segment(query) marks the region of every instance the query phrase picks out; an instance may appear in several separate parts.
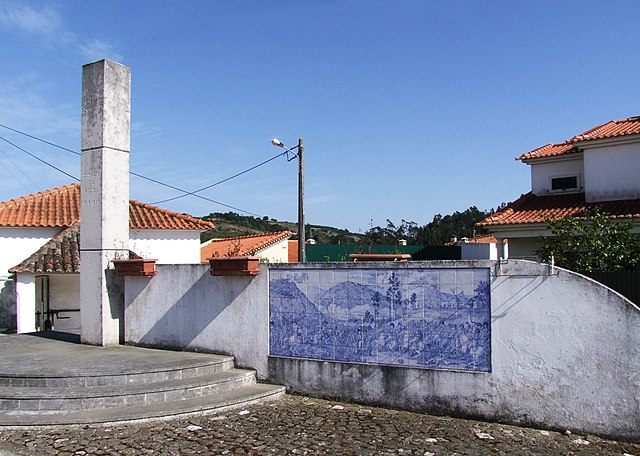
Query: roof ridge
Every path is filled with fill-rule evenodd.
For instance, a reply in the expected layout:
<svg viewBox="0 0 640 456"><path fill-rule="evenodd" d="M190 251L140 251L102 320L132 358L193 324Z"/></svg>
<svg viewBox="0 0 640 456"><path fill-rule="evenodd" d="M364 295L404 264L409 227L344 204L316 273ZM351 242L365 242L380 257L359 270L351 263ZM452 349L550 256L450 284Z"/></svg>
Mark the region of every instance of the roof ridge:
<svg viewBox="0 0 640 456"><path fill-rule="evenodd" d="M217 242L226 241L239 240L252 238L261 237L280 235L285 235L283 234L288 233L295 234L288 230L281 230L283 231L273 232L256 233L254 234L241 236L229 237L225 238L211 239L211 241L219 241Z"/></svg>
<svg viewBox="0 0 640 456"><path fill-rule="evenodd" d="M137 200L133 200L129 199L130 203L136 204L143 207L157 211L162 212L169 215L175 216L182 219L198 223L203 223L210 224L213 228L213 223L204 220L200 218L195 217L188 214L179 213L153 205L148 203L144 203Z"/></svg>
<svg viewBox="0 0 640 456"><path fill-rule="evenodd" d="M0 202L0 209L5 208L10 208L15 205L22 204L26 202L46 197L53 195L62 193L67 192L75 187L79 187L79 183L72 183L67 185L66 185L49 189L35 193L30 194L11 199L5 202Z"/></svg>

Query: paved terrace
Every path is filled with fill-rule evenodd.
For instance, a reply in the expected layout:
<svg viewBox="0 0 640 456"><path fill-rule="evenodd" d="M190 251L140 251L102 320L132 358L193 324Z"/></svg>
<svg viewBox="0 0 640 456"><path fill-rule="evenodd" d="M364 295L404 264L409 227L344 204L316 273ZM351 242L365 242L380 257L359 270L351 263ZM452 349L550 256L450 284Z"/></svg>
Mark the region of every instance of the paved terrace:
<svg viewBox="0 0 640 456"><path fill-rule="evenodd" d="M219 412L197 413L177 417L115 424L11 428L0 428L0 456L17 455L80 455L143 454L166 455L199 454L340 454L483 455L487 454L550 455L586 454L601 455L640 455L640 444L610 441L591 436L562 433L400 411L287 395L277 401L251 405ZM35 375L42 365L67 363L70 370L90 361L98 371L109 371L113 363L137 363L140 368L154 361L149 357L124 358L111 356L112 350L69 343L48 343L48 339L35 337L23 345L11 336L0 336L0 370L7 371L32 369ZM191 354L174 352L178 359ZM96 349L103 353L95 358ZM34 344L42 350L33 351Z"/></svg>
<svg viewBox="0 0 640 456"><path fill-rule="evenodd" d="M308 454L345 455L505 455L640 455L640 445L599 439L595 437L546 431L398 411L291 396L286 396L277 401L214 414L202 414L143 423L112 425L63 427L21 430L0 430L0 456L17 455L152 455L224 454L233 455L251 454L300 455Z"/></svg>

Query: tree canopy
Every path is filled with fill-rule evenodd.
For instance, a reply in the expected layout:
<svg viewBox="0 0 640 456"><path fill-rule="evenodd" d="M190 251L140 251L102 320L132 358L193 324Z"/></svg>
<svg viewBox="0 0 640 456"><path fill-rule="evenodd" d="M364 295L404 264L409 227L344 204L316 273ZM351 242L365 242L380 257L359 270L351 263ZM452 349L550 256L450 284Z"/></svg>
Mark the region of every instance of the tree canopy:
<svg viewBox="0 0 640 456"><path fill-rule="evenodd" d="M597 207L586 210L584 216L579 218L568 216L546 221L552 236L540 238L537 253L541 260L550 263L552 256L556 265L578 272L637 270L640 266L640 237L630 232L633 226L631 221L623 221L611 219L607 214Z"/></svg>

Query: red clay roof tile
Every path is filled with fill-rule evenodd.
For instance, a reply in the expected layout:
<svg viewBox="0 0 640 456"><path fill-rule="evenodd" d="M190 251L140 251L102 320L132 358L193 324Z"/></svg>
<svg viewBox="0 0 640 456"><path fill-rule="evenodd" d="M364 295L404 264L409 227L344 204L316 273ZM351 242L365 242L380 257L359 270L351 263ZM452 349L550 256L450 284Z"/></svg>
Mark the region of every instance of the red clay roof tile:
<svg viewBox="0 0 640 456"><path fill-rule="evenodd" d="M233 253L233 256L256 255L260 251L280 241L287 239L295 233L288 231L279 231L281 232L266 233L246 236L212 240L206 243L201 246L201 262L207 262L209 258L216 256L227 256Z"/></svg>
<svg viewBox="0 0 640 456"><path fill-rule="evenodd" d="M20 264L10 269L10 273L30 272L31 273L80 273L80 242L79 223L74 223L57 234L48 242Z"/></svg>
<svg viewBox="0 0 640 456"><path fill-rule="evenodd" d="M0 227L66 227L71 225L80 218L80 185L75 183L69 185L26 196L0 203ZM180 214L132 200L129 207L129 229L180 230L210 230L214 228L214 224L188 215Z"/></svg>
<svg viewBox="0 0 640 456"><path fill-rule="evenodd" d="M549 144L520 155L516 160L525 160L548 157L578 152L580 147L581 142L638 134L640 134L640 116L638 117L631 117L627 119L611 121L593 128L575 136L565 142L557 144Z"/></svg>
<svg viewBox="0 0 640 456"><path fill-rule="evenodd" d="M525 224L544 223L546 219L555 219L565 216L581 216L585 209L595 206L602 208L611 218L640 219L640 199L630 200L607 201L594 203L586 203L584 193L546 196L537 196L529 192L510 204L505 208L489 216L476 225L481 226L492 226Z"/></svg>

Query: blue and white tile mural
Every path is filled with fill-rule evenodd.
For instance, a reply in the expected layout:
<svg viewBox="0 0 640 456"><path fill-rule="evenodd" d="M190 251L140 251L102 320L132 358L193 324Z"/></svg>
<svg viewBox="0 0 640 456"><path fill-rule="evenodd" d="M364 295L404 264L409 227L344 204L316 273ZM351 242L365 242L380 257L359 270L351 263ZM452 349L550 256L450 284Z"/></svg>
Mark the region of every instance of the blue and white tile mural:
<svg viewBox="0 0 640 456"><path fill-rule="evenodd" d="M288 269L272 268L270 274L270 355L320 360L483 372L490 372L490 286L488 269L360 269L353 268L333 269Z"/></svg>

